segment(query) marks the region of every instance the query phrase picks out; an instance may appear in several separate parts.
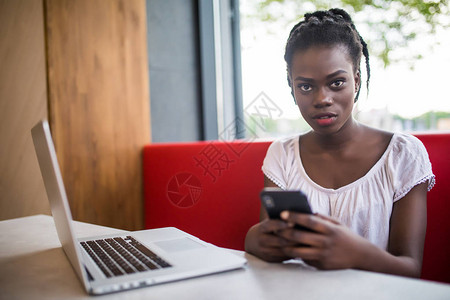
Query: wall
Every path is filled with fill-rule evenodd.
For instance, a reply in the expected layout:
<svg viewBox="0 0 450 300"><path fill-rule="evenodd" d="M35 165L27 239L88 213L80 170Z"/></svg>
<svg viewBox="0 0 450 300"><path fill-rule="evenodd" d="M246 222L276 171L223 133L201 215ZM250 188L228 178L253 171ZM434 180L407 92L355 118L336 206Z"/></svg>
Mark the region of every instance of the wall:
<svg viewBox="0 0 450 300"><path fill-rule="evenodd" d="M97 224L132 230L143 228L142 177L141 152L143 145L150 142L150 125L146 19L145 0L76 0L45 0L49 94L49 117L53 136L74 219Z"/></svg>
<svg viewBox="0 0 450 300"><path fill-rule="evenodd" d="M42 0L16 0L14 1L0 1L0 164L0 220L42 213L50 213L50 211L33 146L30 130L37 121L47 116L47 104L44 29L43 4Z"/></svg>
<svg viewBox="0 0 450 300"><path fill-rule="evenodd" d="M242 138L244 137L245 129L242 122L235 122L238 118L243 121L239 31L239 0L222 0L218 1L208 0L147 0L148 42L152 121L152 142L174 142Z"/></svg>
<svg viewBox="0 0 450 300"><path fill-rule="evenodd" d="M152 142L193 141L202 140L200 73L198 30L198 12L197 1L192 0L188 1L168 0L169 1L147 0L148 44L151 94L152 128Z"/></svg>
<svg viewBox="0 0 450 300"><path fill-rule="evenodd" d="M49 213L46 195L31 140L30 129L40 119L48 116L74 219L104 225L133 230L143 228L142 179L141 151L143 145L150 142L149 89L145 0L43 0L0 1L0 139L0 220L40 213Z"/></svg>

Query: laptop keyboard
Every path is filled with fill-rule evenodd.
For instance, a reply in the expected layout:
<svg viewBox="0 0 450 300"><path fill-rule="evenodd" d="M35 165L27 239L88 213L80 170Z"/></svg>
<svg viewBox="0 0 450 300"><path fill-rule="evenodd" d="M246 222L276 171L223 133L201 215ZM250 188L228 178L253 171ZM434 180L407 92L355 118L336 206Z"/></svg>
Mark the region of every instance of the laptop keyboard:
<svg viewBox="0 0 450 300"><path fill-rule="evenodd" d="M94 240L79 243L82 246L107 277L120 276L125 274L129 274L170 267L171 265L135 239L129 235L125 238L120 237Z"/></svg>

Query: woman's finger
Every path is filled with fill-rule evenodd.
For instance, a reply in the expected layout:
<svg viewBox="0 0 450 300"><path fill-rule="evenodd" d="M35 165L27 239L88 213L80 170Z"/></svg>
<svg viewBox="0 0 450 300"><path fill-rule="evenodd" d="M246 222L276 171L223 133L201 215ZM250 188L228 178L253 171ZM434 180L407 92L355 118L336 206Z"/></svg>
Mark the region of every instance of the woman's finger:
<svg viewBox="0 0 450 300"><path fill-rule="evenodd" d="M342 224L337 220L334 218L330 216L325 215L317 213L313 215L323 219L331 222L337 225L338 225Z"/></svg>
<svg viewBox="0 0 450 300"><path fill-rule="evenodd" d="M290 227L291 225L281 220L274 220L268 219L264 221L262 221L260 227L260 231L266 233L275 233L279 231Z"/></svg>
<svg viewBox="0 0 450 300"><path fill-rule="evenodd" d="M318 215L299 213L292 212L288 211L283 211L280 215L282 219L288 223L292 223L297 224L312 230L316 232L326 234L331 232L332 228L335 223Z"/></svg>
<svg viewBox="0 0 450 300"><path fill-rule="evenodd" d="M281 236L268 233L270 234L263 234L260 239L259 244L261 247L266 248L278 248L295 245L295 242L287 240Z"/></svg>
<svg viewBox="0 0 450 300"><path fill-rule="evenodd" d="M317 260L320 258L321 252L320 250L314 247L294 247L290 246L292 247L285 247L284 246L283 251L285 255L294 258L300 258L306 260L313 260L311 261Z"/></svg>
<svg viewBox="0 0 450 300"><path fill-rule="evenodd" d="M284 239L290 241L291 244L297 245L307 245L313 247L322 248L326 248L328 238L324 235L316 232L311 232L297 229L293 228L294 229L286 229L278 232L277 234Z"/></svg>

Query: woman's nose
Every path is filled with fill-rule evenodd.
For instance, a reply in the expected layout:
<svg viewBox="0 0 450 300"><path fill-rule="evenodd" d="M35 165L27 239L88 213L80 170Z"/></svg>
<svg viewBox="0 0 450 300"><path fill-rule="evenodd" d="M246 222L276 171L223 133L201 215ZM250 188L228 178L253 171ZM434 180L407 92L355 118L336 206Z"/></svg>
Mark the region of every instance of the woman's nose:
<svg viewBox="0 0 450 300"><path fill-rule="evenodd" d="M324 88L320 88L322 89L318 89L314 99L314 106L318 107L329 106L333 103L332 97L330 93Z"/></svg>

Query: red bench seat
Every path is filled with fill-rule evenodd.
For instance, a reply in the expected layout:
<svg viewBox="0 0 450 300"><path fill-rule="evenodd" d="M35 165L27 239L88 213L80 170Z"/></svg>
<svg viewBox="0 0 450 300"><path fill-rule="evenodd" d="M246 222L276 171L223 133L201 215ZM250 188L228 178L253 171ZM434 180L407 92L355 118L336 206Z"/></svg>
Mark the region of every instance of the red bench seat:
<svg viewBox="0 0 450 300"><path fill-rule="evenodd" d="M259 212L260 208L259 193L263 186L262 162L270 142L243 141L225 142L205 142L154 144L145 146L143 150L143 166L145 213L145 228L154 228L172 226L179 228L206 241L222 247L243 250L245 235L249 228L259 221ZM428 195L428 220L424 254L422 278L450 283L450 133L443 134L414 134L426 145L436 178L436 185Z"/></svg>

